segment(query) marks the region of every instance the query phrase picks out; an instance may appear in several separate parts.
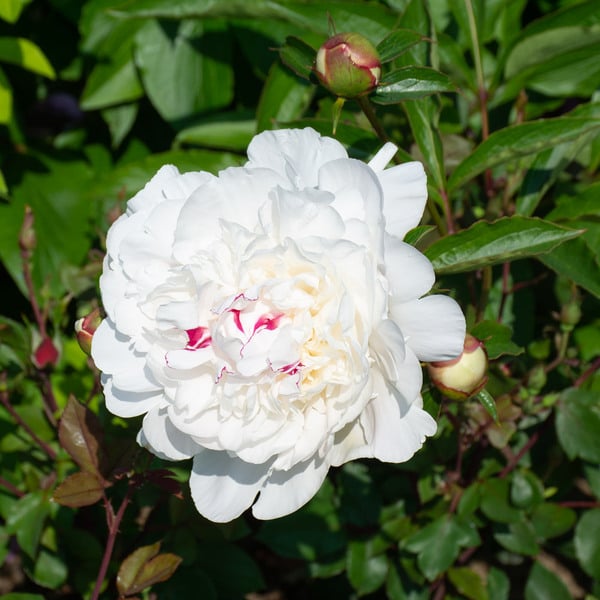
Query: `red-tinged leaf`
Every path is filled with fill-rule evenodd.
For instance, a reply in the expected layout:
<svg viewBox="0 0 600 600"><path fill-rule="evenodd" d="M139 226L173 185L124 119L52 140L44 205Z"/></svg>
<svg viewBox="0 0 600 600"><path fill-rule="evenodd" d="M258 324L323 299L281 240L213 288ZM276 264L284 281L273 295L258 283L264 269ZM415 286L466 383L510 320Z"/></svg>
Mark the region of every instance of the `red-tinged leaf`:
<svg viewBox="0 0 600 600"><path fill-rule="evenodd" d="M119 592L122 596L129 596L137 593L156 583L168 580L182 561L180 557L171 553L158 554L160 547L160 542L137 549L123 561L117 576L117 585Z"/></svg>
<svg viewBox="0 0 600 600"><path fill-rule="evenodd" d="M62 505L74 508L91 505L96 503L102 498L104 486L102 482L92 473L85 471L80 471L69 476L57 487L53 495L53 500Z"/></svg>
<svg viewBox="0 0 600 600"><path fill-rule="evenodd" d="M101 477L99 469L102 443L102 429L100 423L95 414L72 397L70 397L61 419L59 429L59 439L62 446L82 469Z"/></svg>
<svg viewBox="0 0 600 600"><path fill-rule="evenodd" d="M167 492L177 497L182 498L181 484L174 479L175 475L167 469L156 469L146 473L146 480Z"/></svg>

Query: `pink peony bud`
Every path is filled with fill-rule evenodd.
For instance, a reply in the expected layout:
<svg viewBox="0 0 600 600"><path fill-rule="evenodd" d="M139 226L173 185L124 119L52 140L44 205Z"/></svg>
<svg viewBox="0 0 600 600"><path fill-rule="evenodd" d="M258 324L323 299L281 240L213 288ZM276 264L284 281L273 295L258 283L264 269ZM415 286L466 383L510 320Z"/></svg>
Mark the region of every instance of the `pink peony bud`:
<svg viewBox="0 0 600 600"><path fill-rule="evenodd" d="M455 400L464 400L473 396L483 389L488 379L487 374L488 361L486 352L481 341L467 333L465 340L462 354L458 358L447 361L435 362L426 365L432 382L446 396Z"/></svg>
<svg viewBox="0 0 600 600"><path fill-rule="evenodd" d="M58 362L59 353L55 345L49 337L45 337L37 347L32 358L33 362L37 368L43 368L49 365L53 366Z"/></svg>
<svg viewBox="0 0 600 600"><path fill-rule="evenodd" d="M379 55L375 47L364 37L357 33L342 33L329 38L317 52L315 70L322 84L335 95L344 98L355 98L367 94L377 86L381 75L381 64Z"/></svg>
<svg viewBox="0 0 600 600"><path fill-rule="evenodd" d="M96 308L86 316L77 320L74 327L76 334L77 340L82 350L89 356L91 352L91 348L92 338L96 330L102 321L100 310Z"/></svg>

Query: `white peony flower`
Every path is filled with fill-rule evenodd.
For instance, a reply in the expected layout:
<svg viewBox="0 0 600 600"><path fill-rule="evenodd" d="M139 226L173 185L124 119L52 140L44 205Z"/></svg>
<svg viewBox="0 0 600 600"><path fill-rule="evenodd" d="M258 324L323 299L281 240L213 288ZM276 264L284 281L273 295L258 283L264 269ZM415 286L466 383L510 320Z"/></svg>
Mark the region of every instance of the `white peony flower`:
<svg viewBox="0 0 600 600"><path fill-rule="evenodd" d="M247 165L224 170L216 176L203 172L180 174L174 166L164 166L128 204L127 211L110 227L100 288L107 316L93 336L92 355L101 372L107 409L121 417L145 415L138 442L163 459L180 460L193 457L190 490L198 511L212 521L229 522L251 506L255 517L266 520L291 513L313 498L330 468L356 458L371 457L390 462L407 461L436 430L436 422L421 408L422 361L447 360L461 354L465 332L464 318L457 304L445 295L426 295L435 281L431 262L401 238L420 221L426 198L426 178L421 163L413 162L383 170L396 150L387 143L368 165L350 158L339 142L306 129L263 132L249 145Z"/></svg>

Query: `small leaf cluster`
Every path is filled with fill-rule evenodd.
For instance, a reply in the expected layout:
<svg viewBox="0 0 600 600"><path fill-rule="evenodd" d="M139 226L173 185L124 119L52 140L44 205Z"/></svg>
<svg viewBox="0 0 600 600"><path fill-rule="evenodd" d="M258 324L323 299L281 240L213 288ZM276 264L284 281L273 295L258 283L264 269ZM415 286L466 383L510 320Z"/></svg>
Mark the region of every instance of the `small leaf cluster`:
<svg viewBox="0 0 600 600"><path fill-rule="evenodd" d="M224 0L87 0L79 2L8 0L0 3L0 261L2 276L0 341L0 594L9 600L201 597L205 599L388 598L395 600L575 600L600 598L600 60L600 4L595 0ZM453 295L465 311L469 333L483 342L490 362L486 389L477 397L458 403L443 397L425 376L424 405L438 423L438 432L411 461L397 466L363 459L332 470L317 496L296 514L262 523L245 514L230 524L216 525L197 515L187 489L188 463L166 463L134 443L140 422L116 418L104 408L98 372L77 344L73 322L99 308L98 287L108 227L162 164L213 172L244 163L247 144L255 133L274 128L309 126L329 136L336 121L335 137L357 158L368 159L387 140L399 146L395 161L421 160L427 170L429 198L422 223L404 238L429 258L437 273L436 291ZM340 104L313 76L315 51L334 32L361 32L377 49L384 67L379 84L369 95Z"/></svg>

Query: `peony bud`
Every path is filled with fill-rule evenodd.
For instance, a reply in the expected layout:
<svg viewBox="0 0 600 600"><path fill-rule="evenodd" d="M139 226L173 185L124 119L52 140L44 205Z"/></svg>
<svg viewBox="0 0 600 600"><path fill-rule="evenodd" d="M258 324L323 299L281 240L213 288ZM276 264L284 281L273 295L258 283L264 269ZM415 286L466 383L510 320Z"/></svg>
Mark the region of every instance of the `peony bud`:
<svg viewBox="0 0 600 600"><path fill-rule="evenodd" d="M330 91L337 96L345 98L355 98L367 94L377 86L381 75L381 64L379 55L375 47L364 37L357 33L342 33L329 38L317 52L315 70L322 84Z"/></svg>
<svg viewBox="0 0 600 600"><path fill-rule="evenodd" d="M454 360L429 363L427 367L432 381L441 392L448 397L455 400L463 400L471 397L483 389L487 381L487 370L488 362L487 355L482 342L467 333L465 340L462 354Z"/></svg>
<svg viewBox="0 0 600 600"><path fill-rule="evenodd" d="M33 362L37 368L41 369L49 365L54 366L58 360L59 353L56 347L50 338L45 337L38 346L35 351L32 358Z"/></svg>
<svg viewBox="0 0 600 600"><path fill-rule="evenodd" d="M94 333L102 321L100 310L96 308L86 316L77 320L74 327L76 334L77 340L82 350L88 355L90 355L92 339Z"/></svg>

